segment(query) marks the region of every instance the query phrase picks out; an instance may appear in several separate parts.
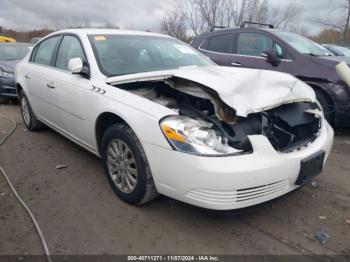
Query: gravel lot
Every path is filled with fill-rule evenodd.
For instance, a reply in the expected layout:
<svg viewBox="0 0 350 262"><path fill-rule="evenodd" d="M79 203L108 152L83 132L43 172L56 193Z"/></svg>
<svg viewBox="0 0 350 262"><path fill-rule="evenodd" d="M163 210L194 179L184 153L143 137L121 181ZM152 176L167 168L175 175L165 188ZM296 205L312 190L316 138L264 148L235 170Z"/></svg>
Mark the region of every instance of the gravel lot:
<svg viewBox="0 0 350 262"><path fill-rule="evenodd" d="M161 196L156 200L142 207L133 207L122 202L114 195L103 173L99 159L48 128L36 133L26 131L20 117L18 105L0 105L0 117L10 117L18 123L17 131L0 147L0 165L4 168L20 194L33 211L44 233L52 254L240 254L273 255L296 254L317 254L321 255L350 254L350 130L338 131L333 150L323 174L314 180L320 183L319 188L314 188L309 184L298 190L267 205L232 212L214 212L201 209ZM11 193L3 177L0 175L0 254L42 254L42 248L34 228L26 213ZM11 122L0 118L0 140L11 129ZM321 229L331 236L325 245L321 245L314 236ZM56 165L67 165L66 169L57 170Z"/></svg>

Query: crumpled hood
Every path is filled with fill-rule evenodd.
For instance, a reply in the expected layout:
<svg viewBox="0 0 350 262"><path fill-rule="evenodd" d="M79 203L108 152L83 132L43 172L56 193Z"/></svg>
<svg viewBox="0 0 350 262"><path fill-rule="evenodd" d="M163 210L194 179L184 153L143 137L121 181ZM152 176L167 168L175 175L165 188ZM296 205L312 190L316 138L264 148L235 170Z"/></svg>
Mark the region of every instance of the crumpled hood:
<svg viewBox="0 0 350 262"><path fill-rule="evenodd" d="M108 78L106 82L115 85L119 83L123 83L135 81L147 81L159 79L166 79L174 76L192 81L215 90L218 95L224 103L236 110L237 116L246 116L251 113L266 110L287 103L299 101L310 101L314 102L316 99L314 91L307 84L288 74L271 71L252 69L211 66L209 67L190 67L173 70L157 72L152 72L122 76Z"/></svg>
<svg viewBox="0 0 350 262"><path fill-rule="evenodd" d="M14 73L15 72L15 68L16 64L20 61L18 60L0 60L0 67L3 71L11 73Z"/></svg>

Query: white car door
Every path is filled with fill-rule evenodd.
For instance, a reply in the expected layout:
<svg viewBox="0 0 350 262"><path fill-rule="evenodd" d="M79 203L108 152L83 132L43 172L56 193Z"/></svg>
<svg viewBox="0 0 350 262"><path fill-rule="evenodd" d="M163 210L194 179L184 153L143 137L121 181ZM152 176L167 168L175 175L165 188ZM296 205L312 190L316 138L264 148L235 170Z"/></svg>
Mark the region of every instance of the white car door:
<svg viewBox="0 0 350 262"><path fill-rule="evenodd" d="M47 85L50 81L48 77L52 69L52 58L60 38L60 36L56 36L48 39L44 41L38 46L33 50L33 54L30 61L24 69L25 81L28 88L27 95L30 101L32 107L36 115L41 119L48 120L49 96L49 89Z"/></svg>
<svg viewBox="0 0 350 262"><path fill-rule="evenodd" d="M83 49L78 37L71 35L65 35L62 40L58 49L55 64L54 73L50 75L51 84L50 93L50 114L49 119L56 127L72 138L87 146L84 142L86 139L86 134L84 126L87 118L85 107L85 101L86 95L91 85L89 79L85 76L74 74L68 71L68 63L71 58L81 58L83 62L87 64L87 60Z"/></svg>

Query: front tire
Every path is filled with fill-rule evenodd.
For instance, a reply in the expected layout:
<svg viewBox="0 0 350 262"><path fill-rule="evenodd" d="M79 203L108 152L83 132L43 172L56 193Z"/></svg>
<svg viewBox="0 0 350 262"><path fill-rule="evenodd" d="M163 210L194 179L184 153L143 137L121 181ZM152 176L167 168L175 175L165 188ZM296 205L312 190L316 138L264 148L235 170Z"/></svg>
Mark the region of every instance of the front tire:
<svg viewBox="0 0 350 262"><path fill-rule="evenodd" d="M130 127L124 124L116 124L107 129L103 137L101 151L104 168L109 182L115 193L124 201L130 204L137 205L145 204L155 198L158 194L156 190L149 165L144 151L140 142Z"/></svg>
<svg viewBox="0 0 350 262"><path fill-rule="evenodd" d="M42 124L35 116L33 112L28 99L23 90L21 90L19 95L19 99L21 112L22 118L25 125L28 130L33 131L40 130L38 129L42 128Z"/></svg>

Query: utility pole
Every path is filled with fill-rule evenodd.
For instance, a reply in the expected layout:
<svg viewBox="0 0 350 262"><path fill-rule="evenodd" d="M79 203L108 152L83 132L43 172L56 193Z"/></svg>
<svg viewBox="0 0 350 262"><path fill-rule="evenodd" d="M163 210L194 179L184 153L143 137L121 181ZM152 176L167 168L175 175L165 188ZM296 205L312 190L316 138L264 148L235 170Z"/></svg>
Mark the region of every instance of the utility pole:
<svg viewBox="0 0 350 262"><path fill-rule="evenodd" d="M347 3L347 12L346 23L343 34L343 40L345 44L348 36L348 32L350 19L350 0L348 0Z"/></svg>

